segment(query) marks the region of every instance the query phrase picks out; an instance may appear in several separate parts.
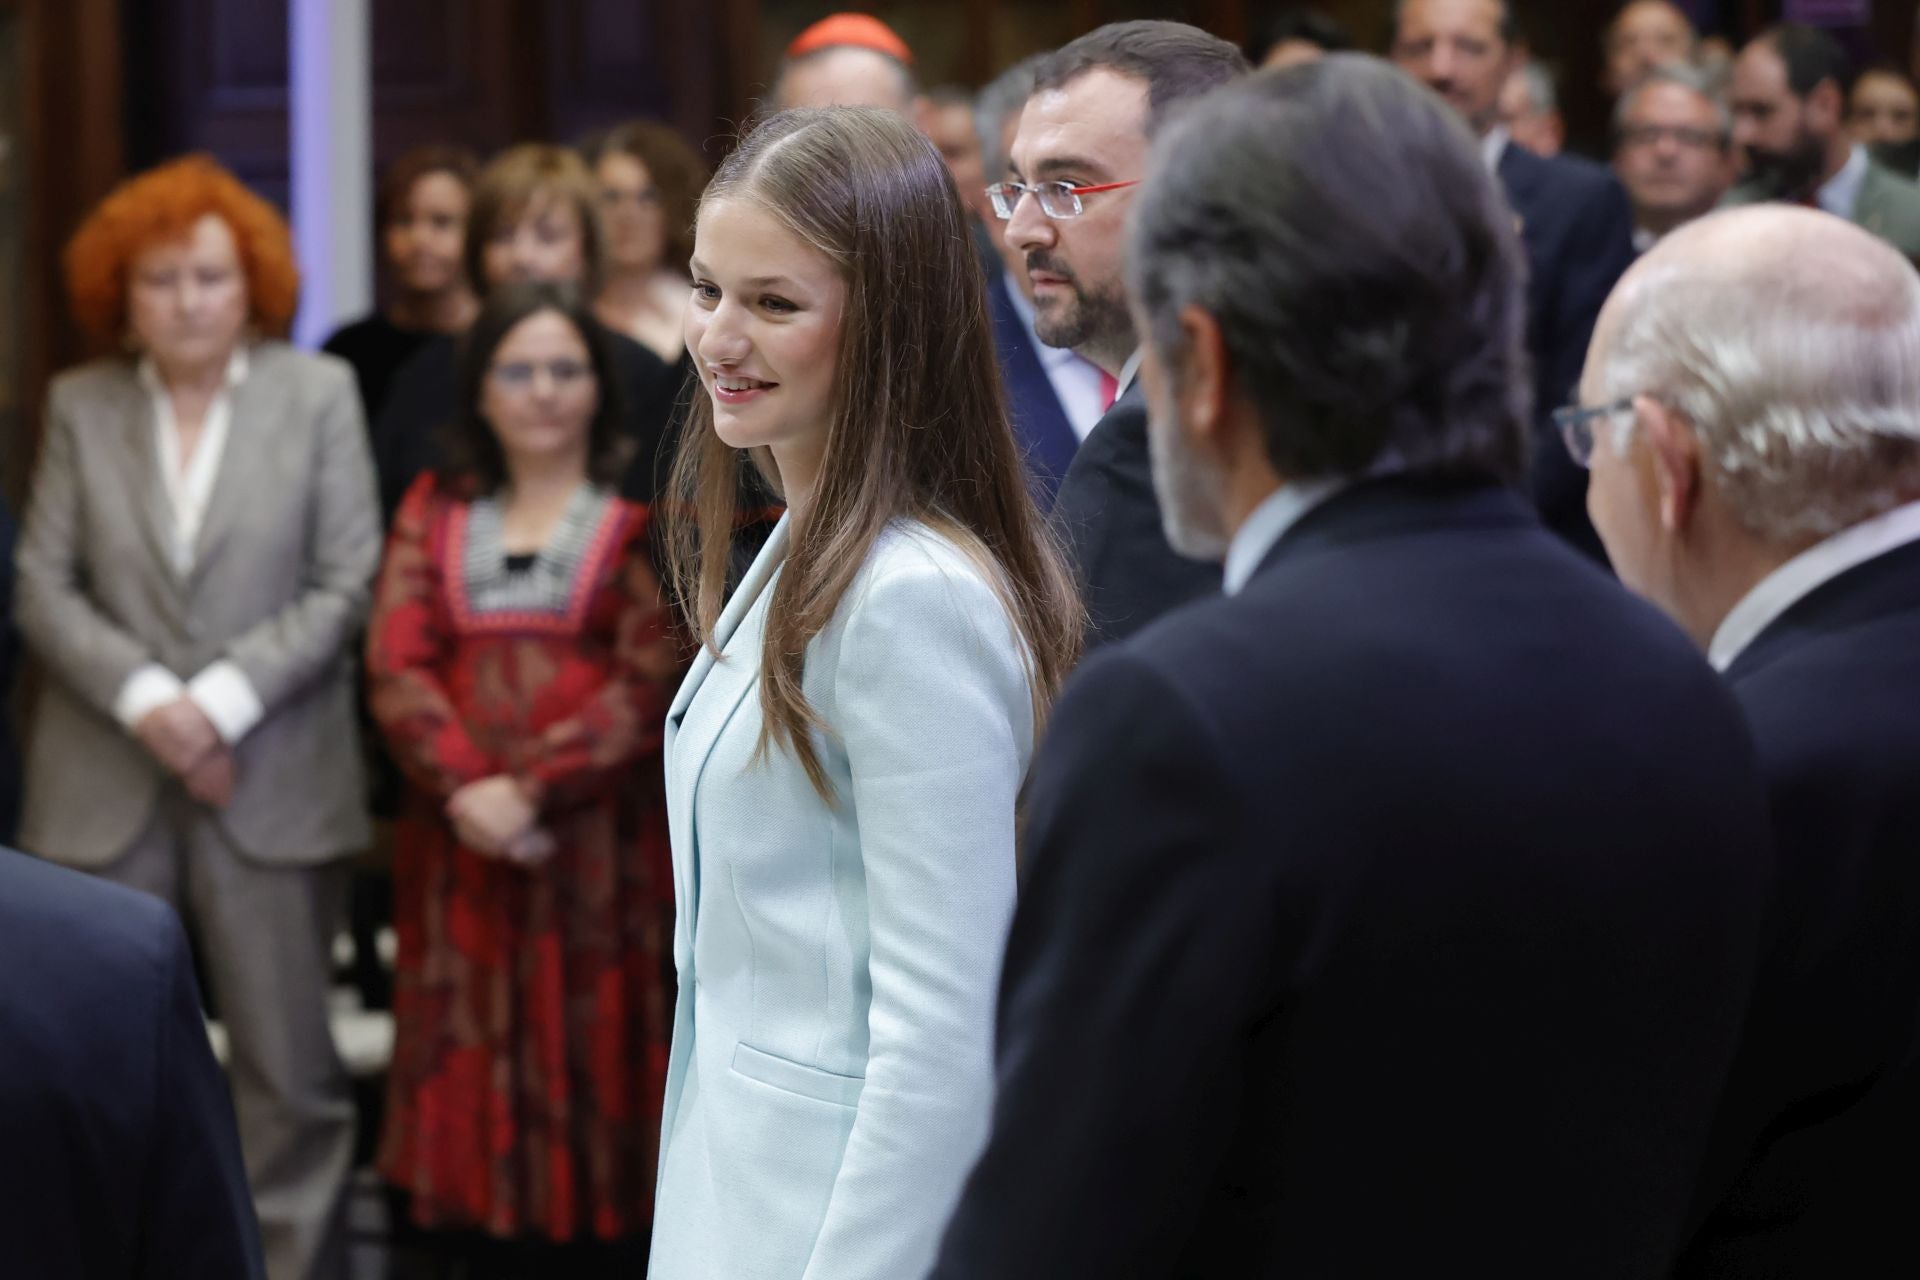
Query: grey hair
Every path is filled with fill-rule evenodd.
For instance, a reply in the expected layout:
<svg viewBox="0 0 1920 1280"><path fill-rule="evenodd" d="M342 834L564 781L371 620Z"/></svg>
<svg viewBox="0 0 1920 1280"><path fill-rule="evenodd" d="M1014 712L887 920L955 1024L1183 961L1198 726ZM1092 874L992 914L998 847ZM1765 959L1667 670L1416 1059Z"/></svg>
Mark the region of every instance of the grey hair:
<svg viewBox="0 0 1920 1280"><path fill-rule="evenodd" d="M1518 69L1518 73L1524 80L1535 111L1540 114L1547 114L1557 111L1559 107L1555 77L1549 68L1537 61L1529 60Z"/></svg>
<svg viewBox="0 0 1920 1280"><path fill-rule="evenodd" d="M1008 118L1019 115L1034 90L1037 70L1047 57L1047 53L1038 53L1025 58L1003 72L980 90L974 101L974 123L989 182L998 182L1007 171L1009 158L1003 151L1003 135Z"/></svg>
<svg viewBox="0 0 1920 1280"><path fill-rule="evenodd" d="M1715 483L1744 528L1758 538L1780 544L1827 536L1920 495L1920 274L1898 251L1862 230L1814 213L1794 213L1795 219L1824 220L1820 242L1739 243L1700 251L1702 237L1729 233L1728 222L1754 211L1714 214L1670 236L1622 294L1598 372L1601 394L1608 400L1648 394L1684 417L1700 436ZM1615 448L1624 451L1632 431L1614 430Z"/></svg>
<svg viewBox="0 0 1920 1280"><path fill-rule="evenodd" d="M1281 72L1264 72L1215 91L1176 114L1154 149L1129 233L1129 282L1156 351L1175 358L1184 348L1179 314L1190 305L1207 312L1220 326L1237 390L1259 408L1269 461L1288 478L1359 475L1386 461L1409 472L1472 472L1517 483L1526 469L1531 391L1525 356L1524 264L1511 213L1463 123L1437 97L1378 58L1337 54Z"/></svg>
<svg viewBox="0 0 1920 1280"><path fill-rule="evenodd" d="M1622 136L1629 125L1629 118L1640 97L1653 86L1673 85L1694 93L1712 105L1716 118L1716 126L1723 148L1731 144L1732 116L1724 94L1720 92L1713 76L1691 64L1673 64L1652 68L1622 94L1615 106L1612 123L1616 137Z"/></svg>

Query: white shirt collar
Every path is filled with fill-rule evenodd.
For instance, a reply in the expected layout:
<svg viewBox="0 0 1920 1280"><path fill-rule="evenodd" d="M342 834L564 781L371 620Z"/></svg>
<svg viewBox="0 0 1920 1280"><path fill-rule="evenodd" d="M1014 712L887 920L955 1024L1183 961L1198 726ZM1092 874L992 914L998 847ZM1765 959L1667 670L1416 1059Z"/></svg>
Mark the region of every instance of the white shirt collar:
<svg viewBox="0 0 1920 1280"><path fill-rule="evenodd" d="M151 359L143 356L137 368L137 378L149 396L153 410L156 449L162 489L173 514L171 557L174 569L184 578L193 567L199 537L230 431L232 416L232 391L246 379L250 367L246 348L240 347L229 359L222 386L208 407L194 451L183 466L180 433L170 394Z"/></svg>
<svg viewBox="0 0 1920 1280"><path fill-rule="evenodd" d="M1135 378L1144 355L1144 346L1135 349L1123 366L1118 375L1115 396L1116 401L1127 393Z"/></svg>
<svg viewBox="0 0 1920 1280"><path fill-rule="evenodd" d="M1500 161L1510 140L1510 132L1505 125L1496 125L1481 138L1480 144L1483 162L1489 172L1496 172Z"/></svg>
<svg viewBox="0 0 1920 1280"><path fill-rule="evenodd" d="M1823 210L1848 220L1853 220L1861 189L1868 175L1869 159L1865 148L1857 144L1852 148L1847 161L1835 175L1820 187L1816 195L1816 202Z"/></svg>
<svg viewBox="0 0 1920 1280"><path fill-rule="evenodd" d="M1230 542L1224 565L1223 584L1227 595L1237 594L1247 583L1282 536L1309 512L1352 483L1347 477L1285 483L1258 506L1245 520Z"/></svg>
<svg viewBox="0 0 1920 1280"><path fill-rule="evenodd" d="M1795 604L1842 573L1897 548L1920 539L1920 501L1912 502L1840 531L1793 557L1763 578L1730 611L1711 638L1707 658L1716 669L1724 672L1757 637Z"/></svg>

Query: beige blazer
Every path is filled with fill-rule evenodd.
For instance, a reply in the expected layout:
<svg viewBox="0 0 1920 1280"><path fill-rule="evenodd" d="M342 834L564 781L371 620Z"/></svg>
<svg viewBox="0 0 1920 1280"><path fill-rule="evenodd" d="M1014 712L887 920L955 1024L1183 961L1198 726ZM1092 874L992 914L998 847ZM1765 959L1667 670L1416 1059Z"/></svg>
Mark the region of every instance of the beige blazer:
<svg viewBox="0 0 1920 1280"><path fill-rule="evenodd" d="M198 539L193 570L183 581L167 554L172 514L160 476L152 404L129 359L100 360L59 377L50 390L44 438L17 550L16 624L46 675L28 731L21 846L43 857L84 868L107 865L146 830L166 773L114 717L112 706L130 672L152 660L186 680L223 656L243 670L266 712L236 748L236 797L221 817L232 840L252 858L278 864L316 863L363 848L369 839L349 648L363 621L382 544L376 490L362 413L348 365L267 342L251 353L247 378L232 390L232 422Z"/></svg>

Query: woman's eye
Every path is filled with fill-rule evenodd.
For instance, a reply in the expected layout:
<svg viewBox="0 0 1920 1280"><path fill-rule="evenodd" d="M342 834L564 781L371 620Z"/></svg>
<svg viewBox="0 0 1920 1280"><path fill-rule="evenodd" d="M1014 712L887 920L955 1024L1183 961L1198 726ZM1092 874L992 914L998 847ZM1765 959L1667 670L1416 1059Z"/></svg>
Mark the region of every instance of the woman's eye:
<svg viewBox="0 0 1920 1280"><path fill-rule="evenodd" d="M701 281L696 281L693 286L694 295L704 301L713 302L718 300L720 295L718 288L709 282Z"/></svg>
<svg viewBox="0 0 1920 1280"><path fill-rule="evenodd" d="M768 310L782 313L791 312L797 309L793 304L782 298L769 296L763 299L762 306Z"/></svg>

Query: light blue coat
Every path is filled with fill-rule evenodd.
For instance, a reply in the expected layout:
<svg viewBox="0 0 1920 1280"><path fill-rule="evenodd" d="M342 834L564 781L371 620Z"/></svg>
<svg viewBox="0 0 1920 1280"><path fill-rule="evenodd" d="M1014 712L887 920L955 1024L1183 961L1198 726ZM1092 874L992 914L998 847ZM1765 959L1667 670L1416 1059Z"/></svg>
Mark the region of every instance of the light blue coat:
<svg viewBox="0 0 1920 1280"><path fill-rule="evenodd" d="M675 949L679 991L665 1102L651 1280L905 1280L925 1274L964 1177L985 1141L991 1097L991 1027L1002 949L1015 897L1015 799L1032 751L1033 723L1025 650L986 573L953 542L921 524L897 523L882 535L827 626L807 647L804 691L828 731L814 738L840 803L829 808L788 752L755 758L762 724L758 674L767 608L789 541L784 519L728 604L715 633L723 658L703 648L671 709L665 747L677 910Z"/></svg>

